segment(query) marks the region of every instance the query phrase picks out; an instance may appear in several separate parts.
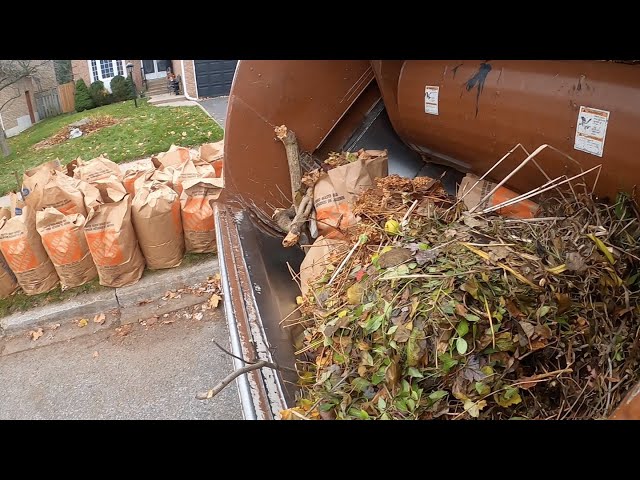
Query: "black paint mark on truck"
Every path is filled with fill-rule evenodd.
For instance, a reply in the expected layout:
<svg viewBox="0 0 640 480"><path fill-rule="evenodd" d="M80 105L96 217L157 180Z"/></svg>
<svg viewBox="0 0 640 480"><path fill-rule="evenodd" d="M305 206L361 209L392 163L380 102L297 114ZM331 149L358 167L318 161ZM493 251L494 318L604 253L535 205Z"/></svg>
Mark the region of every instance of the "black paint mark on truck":
<svg viewBox="0 0 640 480"><path fill-rule="evenodd" d="M479 97L482 92L486 78L489 73L492 69L491 65L487 61L480 64L478 71L467 81L465 86L467 91L471 91L473 88L477 88L476 103L476 118L479 110Z"/></svg>
<svg viewBox="0 0 640 480"><path fill-rule="evenodd" d="M462 66L464 64L462 63L452 68L453 75L453 79L455 79L455 78L458 68Z"/></svg>

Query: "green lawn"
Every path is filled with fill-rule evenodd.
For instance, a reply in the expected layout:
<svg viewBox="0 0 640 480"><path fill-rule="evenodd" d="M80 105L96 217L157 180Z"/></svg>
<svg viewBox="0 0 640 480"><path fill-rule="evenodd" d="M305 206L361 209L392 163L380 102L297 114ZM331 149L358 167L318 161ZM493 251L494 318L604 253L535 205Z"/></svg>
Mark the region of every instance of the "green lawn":
<svg viewBox="0 0 640 480"><path fill-rule="evenodd" d="M138 109L131 100L82 112L57 116L38 123L16 136L8 139L12 152L8 157L0 157L0 196L16 188L15 171L21 179L23 171L49 160L58 158L65 164L79 156L85 160L89 160L103 154L116 163L142 158L168 150L171 145L192 146L207 142L214 142L222 139L224 130L198 107L156 107L147 104L146 100L138 100ZM108 115L122 120L119 124L104 128L88 135L73 139L52 147L39 150L32 148L35 144L53 135L67 125L83 118L101 115Z"/></svg>

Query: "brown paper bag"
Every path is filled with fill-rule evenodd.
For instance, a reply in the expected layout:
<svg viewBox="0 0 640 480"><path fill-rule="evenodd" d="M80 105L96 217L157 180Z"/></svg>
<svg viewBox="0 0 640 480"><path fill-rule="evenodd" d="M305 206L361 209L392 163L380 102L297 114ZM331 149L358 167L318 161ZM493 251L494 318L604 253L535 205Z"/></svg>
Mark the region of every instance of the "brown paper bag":
<svg viewBox="0 0 640 480"><path fill-rule="evenodd" d="M22 215L22 210L24 209L25 205L24 201L21 195L14 192L9 193L11 217L18 215Z"/></svg>
<svg viewBox="0 0 640 480"><path fill-rule="evenodd" d="M131 199L121 183L115 182L110 185L102 184L100 201L94 203L90 209L84 229L87 243L97 269L101 285L113 287L120 287L137 282L142 275L145 263L137 241L131 219Z"/></svg>
<svg viewBox="0 0 640 480"><path fill-rule="evenodd" d="M212 165L202 161L195 161L190 159L185 162L176 168L173 175L173 189L180 195L183 189L183 183L189 180L195 179L212 178L216 178L215 171Z"/></svg>
<svg viewBox="0 0 640 480"><path fill-rule="evenodd" d="M161 153L156 157L152 157L152 161L156 166L158 168L172 166L176 167L181 164L192 158L192 153L188 148L171 145L170 149L167 152Z"/></svg>
<svg viewBox="0 0 640 480"><path fill-rule="evenodd" d="M50 175L55 171L64 171L61 162L57 159L55 159L28 170L25 171L23 175L22 195L25 201L37 183L43 184L47 182Z"/></svg>
<svg viewBox="0 0 640 480"><path fill-rule="evenodd" d="M13 216L12 213L12 209L9 207L0 207L0 219L5 218L9 219L10 218Z"/></svg>
<svg viewBox="0 0 640 480"><path fill-rule="evenodd" d="M224 153L224 140L220 140L219 142L201 144L199 151L199 157L213 166L215 171L215 176L218 178L222 178L223 161Z"/></svg>
<svg viewBox="0 0 640 480"><path fill-rule="evenodd" d="M3 255L0 252L0 298L4 299L8 297L16 291L19 287L17 280L14 274L11 270L6 261ZM0 219L0 224L1 226L2 219Z"/></svg>
<svg viewBox="0 0 640 480"><path fill-rule="evenodd" d="M86 210L83 193L77 187L77 183L61 171L55 171L41 189L38 184L29 196L27 196L27 200L31 199L35 200L30 205L36 212L50 207L56 209L66 215L77 213L86 215Z"/></svg>
<svg viewBox="0 0 640 480"><path fill-rule="evenodd" d="M126 190L131 196L132 199L135 195L136 190L135 185L135 181L139 178L145 175L146 172L150 170L150 166L143 164L137 164L126 169L123 175L123 184Z"/></svg>
<svg viewBox="0 0 640 480"><path fill-rule="evenodd" d="M133 200L131 209L134 228L143 254L150 269L157 269L177 267L181 262L185 252L184 238L182 226L179 197L174 190L158 181L148 181L139 188Z"/></svg>
<svg viewBox="0 0 640 480"><path fill-rule="evenodd" d="M87 162L77 159L78 165L73 172L74 178L83 180L89 183L94 183L97 181L105 179L113 175L120 181L122 181L123 177L122 173L117 164L102 156L102 155Z"/></svg>
<svg viewBox="0 0 640 480"><path fill-rule="evenodd" d="M370 150L358 151L358 159L351 163L334 168L321 176L314 188L314 204L319 235L329 238L343 238L343 231L357 222L352 209L352 201L356 195L373 186L375 178L388 176L388 157L386 151Z"/></svg>
<svg viewBox="0 0 640 480"><path fill-rule="evenodd" d="M151 180L155 180L166 185L171 188L173 188L173 181L174 171L175 171L173 167L163 167L161 166L159 171L155 167L151 167L144 171L144 173L134 181L134 188L136 192L143 184Z"/></svg>
<svg viewBox="0 0 640 480"><path fill-rule="evenodd" d="M349 248L346 241L334 239L330 239L320 236L315 241L309 250L300 266L300 279L301 291L304 296L309 293L310 284L325 274L327 266L330 264L330 254L337 250Z"/></svg>
<svg viewBox="0 0 640 480"><path fill-rule="evenodd" d="M47 208L36 213L36 228L42 239L43 245L56 270L62 285L69 287L77 287L91 280L97 276L97 271L89 250L84 233L84 227L85 219L83 215L77 213L66 215L54 208Z"/></svg>
<svg viewBox="0 0 640 480"><path fill-rule="evenodd" d="M0 250L11 269L15 274L19 284L27 295L34 295L47 292L55 288L59 282L59 278L51 261L47 255L35 226L35 215L30 213L28 206L23 209L22 215L17 215L8 220L4 219L0 221Z"/></svg>
<svg viewBox="0 0 640 480"><path fill-rule="evenodd" d="M181 207L181 214L184 233L186 252L201 253L212 252L216 250L215 229L212 204L219 196L222 191L223 184L221 179L210 178L194 179L185 181L183 185L184 189L180 197Z"/></svg>
<svg viewBox="0 0 640 480"><path fill-rule="evenodd" d="M478 205L483 198L492 190L495 188L496 184L486 180L481 181L475 185L479 178L472 174L467 174L463 179L458 190L457 197L461 198L464 194L463 203L470 209ZM534 218L539 208L539 204L527 199L500 209L496 213L503 216L511 218L520 219ZM480 208L480 210L494 206L518 196L518 194L504 187L500 187L495 193L488 198Z"/></svg>

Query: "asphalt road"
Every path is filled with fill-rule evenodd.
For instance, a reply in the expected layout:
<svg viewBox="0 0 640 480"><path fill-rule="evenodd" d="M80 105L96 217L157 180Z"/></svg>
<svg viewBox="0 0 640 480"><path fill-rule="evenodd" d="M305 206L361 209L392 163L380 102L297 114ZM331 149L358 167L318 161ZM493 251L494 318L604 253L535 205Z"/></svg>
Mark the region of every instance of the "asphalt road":
<svg viewBox="0 0 640 480"><path fill-rule="evenodd" d="M160 317L151 327L136 323L118 332L113 328L40 347L0 357L0 419L243 419L236 385L232 383L213 399L202 401L196 399L195 395L211 388L232 370L231 359L212 343L212 338L224 346L228 346L228 331L221 308L206 311L202 320L185 318L185 313L194 309L175 312L166 317Z"/></svg>

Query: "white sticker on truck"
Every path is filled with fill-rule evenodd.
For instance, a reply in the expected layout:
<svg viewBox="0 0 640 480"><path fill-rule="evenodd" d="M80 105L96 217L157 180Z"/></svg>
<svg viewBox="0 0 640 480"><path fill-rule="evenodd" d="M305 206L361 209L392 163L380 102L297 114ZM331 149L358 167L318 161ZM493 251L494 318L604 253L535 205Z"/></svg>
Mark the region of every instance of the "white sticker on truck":
<svg viewBox="0 0 640 480"><path fill-rule="evenodd" d="M438 115L438 106L439 90L439 86L425 86L425 113L434 115Z"/></svg>
<svg viewBox="0 0 640 480"><path fill-rule="evenodd" d="M589 107L581 106L579 112L576 127L576 134L574 148L597 156L602 157L603 153L606 133L610 112Z"/></svg>

